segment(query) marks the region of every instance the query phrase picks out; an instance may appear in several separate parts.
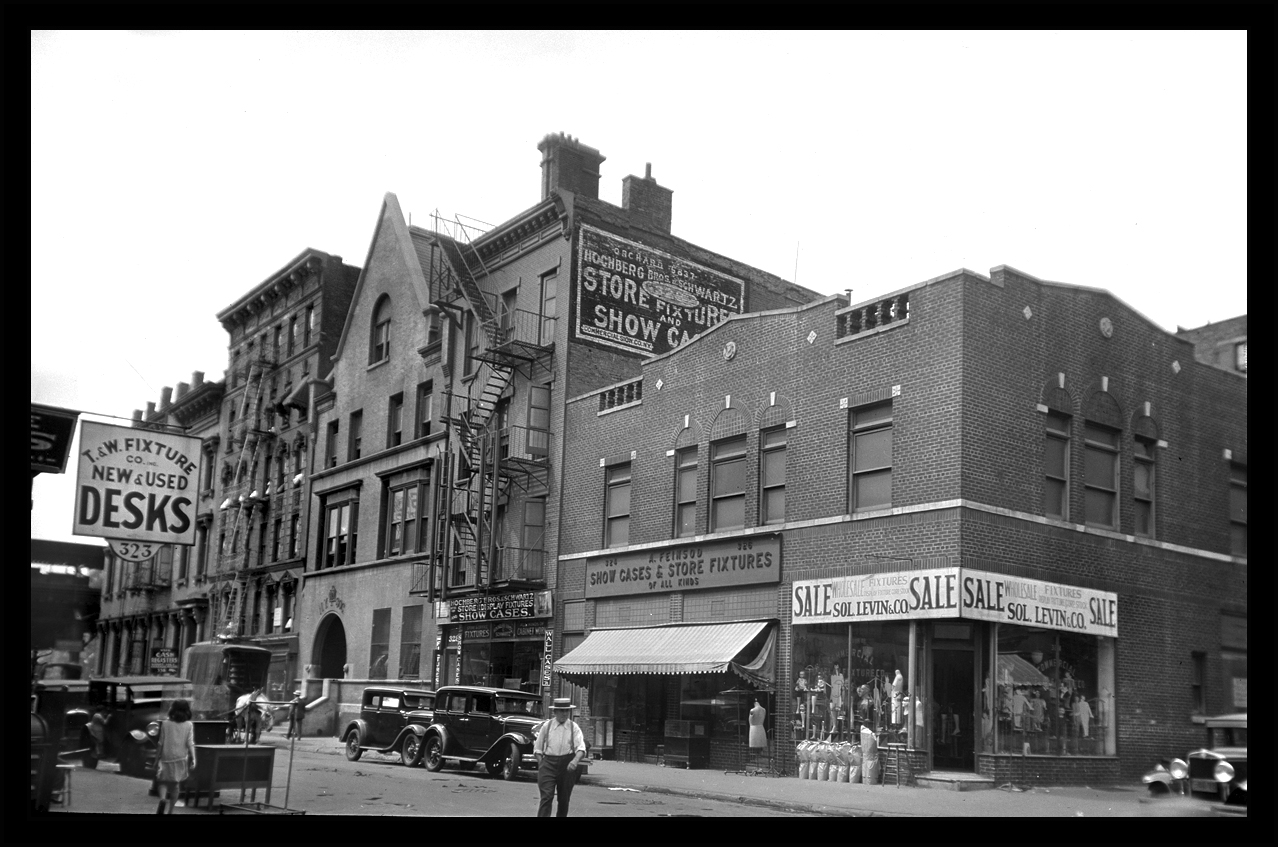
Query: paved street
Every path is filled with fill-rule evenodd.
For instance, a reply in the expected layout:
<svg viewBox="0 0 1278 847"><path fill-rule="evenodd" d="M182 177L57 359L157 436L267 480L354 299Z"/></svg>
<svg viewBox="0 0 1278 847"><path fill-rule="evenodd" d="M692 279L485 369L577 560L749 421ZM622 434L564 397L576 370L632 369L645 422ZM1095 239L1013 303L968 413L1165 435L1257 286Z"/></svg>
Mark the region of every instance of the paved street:
<svg viewBox="0 0 1278 847"><path fill-rule="evenodd" d="M1188 798L1151 799L1140 786L964 791L860 785L671 768L612 761L595 761L573 794L573 817L775 816L1112 817L1177 818L1213 816L1212 804ZM533 772L525 772L513 783L487 778L475 769L446 769L438 773L406 768L394 757L366 753L359 762L347 762L336 738L309 738L297 743L289 776L289 742L279 732L264 735L265 742L277 747L271 805L318 815L462 816L521 817L535 814L538 798ZM151 814L157 801L147 795L147 782L120 775L108 764L96 771L76 770L71 808L53 807L54 812ZM238 803L238 792L222 792L220 804ZM177 809L185 815L209 815L209 809Z"/></svg>

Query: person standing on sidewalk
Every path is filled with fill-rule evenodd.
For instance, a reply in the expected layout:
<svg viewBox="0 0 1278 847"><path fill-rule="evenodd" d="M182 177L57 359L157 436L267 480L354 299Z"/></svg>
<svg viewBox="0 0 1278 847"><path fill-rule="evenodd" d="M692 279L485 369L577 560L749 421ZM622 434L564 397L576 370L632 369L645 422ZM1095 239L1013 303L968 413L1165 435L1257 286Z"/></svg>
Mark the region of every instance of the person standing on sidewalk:
<svg viewBox="0 0 1278 847"><path fill-rule="evenodd" d="M169 720L161 724L159 733L157 782L159 801L156 814L172 813L177 800L181 784L187 779L196 765L196 751L190 705L185 699L177 699L171 705L168 715Z"/></svg>
<svg viewBox="0 0 1278 847"><path fill-rule="evenodd" d="M293 691L293 699L289 702L288 712L290 724L285 738L302 738L303 721L306 705L301 697L301 689Z"/></svg>
<svg viewBox="0 0 1278 847"><path fill-rule="evenodd" d="M577 766L587 751L581 728L569 718L574 707L569 698L555 698L552 709L553 718L543 723L539 729L533 751L538 761L538 782L540 801L537 817L549 817L557 793L559 799L555 817L567 817L570 797L578 775Z"/></svg>

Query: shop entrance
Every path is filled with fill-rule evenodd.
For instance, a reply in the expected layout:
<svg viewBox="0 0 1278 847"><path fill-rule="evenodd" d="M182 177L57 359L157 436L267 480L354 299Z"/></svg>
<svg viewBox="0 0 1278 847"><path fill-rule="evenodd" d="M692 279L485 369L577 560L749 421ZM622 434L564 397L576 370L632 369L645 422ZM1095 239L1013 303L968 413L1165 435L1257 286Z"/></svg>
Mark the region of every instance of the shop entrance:
<svg viewBox="0 0 1278 847"><path fill-rule="evenodd" d="M974 653L970 646L959 648L938 645L933 648L932 723L933 763L934 769L975 771L974 744L975 740L974 723L975 710L974 697Z"/></svg>

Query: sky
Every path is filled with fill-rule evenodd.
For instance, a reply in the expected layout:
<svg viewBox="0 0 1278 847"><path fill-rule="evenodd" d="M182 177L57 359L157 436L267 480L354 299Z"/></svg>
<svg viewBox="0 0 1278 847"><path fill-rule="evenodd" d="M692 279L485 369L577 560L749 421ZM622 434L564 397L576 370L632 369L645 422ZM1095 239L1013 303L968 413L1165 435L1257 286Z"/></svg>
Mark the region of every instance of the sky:
<svg viewBox="0 0 1278 847"><path fill-rule="evenodd" d="M81 419L120 423L199 370L213 381L225 376L228 338L215 315L311 247L363 267L384 196L393 192L411 222L424 226L433 212L499 224L540 201L540 139L562 131L603 152L599 198L620 205L623 177L646 173L673 192L674 235L827 295L851 289L854 303L965 267L983 274L1003 263L1041 279L1105 289L1170 333L1247 312L1247 37L1244 31L646 32L543 31L345 32L34 31L31 35L31 400L81 411ZM37 476L32 485L32 538L101 544L72 533L76 442L65 474Z"/></svg>

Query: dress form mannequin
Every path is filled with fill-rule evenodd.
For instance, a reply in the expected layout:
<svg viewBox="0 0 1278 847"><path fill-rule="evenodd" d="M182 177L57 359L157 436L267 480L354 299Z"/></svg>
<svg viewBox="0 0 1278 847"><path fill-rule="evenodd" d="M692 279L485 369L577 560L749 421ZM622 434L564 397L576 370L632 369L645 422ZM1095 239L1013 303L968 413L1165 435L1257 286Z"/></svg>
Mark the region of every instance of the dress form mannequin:
<svg viewBox="0 0 1278 847"><path fill-rule="evenodd" d="M749 746L754 749L767 747L766 731L764 725L766 719L767 711L756 698L753 706L749 712Z"/></svg>

